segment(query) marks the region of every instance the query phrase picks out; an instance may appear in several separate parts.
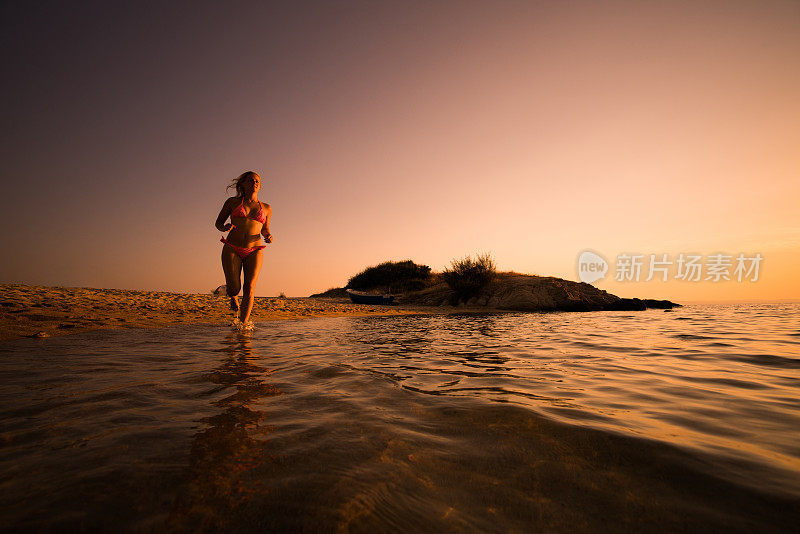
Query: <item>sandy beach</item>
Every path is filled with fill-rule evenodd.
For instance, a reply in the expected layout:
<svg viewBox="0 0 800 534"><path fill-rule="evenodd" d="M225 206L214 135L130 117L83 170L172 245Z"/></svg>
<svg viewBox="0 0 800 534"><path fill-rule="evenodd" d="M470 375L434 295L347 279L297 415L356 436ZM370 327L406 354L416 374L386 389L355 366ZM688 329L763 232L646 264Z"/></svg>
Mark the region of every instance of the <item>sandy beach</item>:
<svg viewBox="0 0 800 534"><path fill-rule="evenodd" d="M47 337L99 329L148 328L198 323L227 324L234 318L226 297L207 294L190 294L113 289L78 288L0 284L3 296L0 300L0 341L27 337ZM256 297L252 317L255 321L331 316L393 315L432 312L419 307L356 305L342 299Z"/></svg>

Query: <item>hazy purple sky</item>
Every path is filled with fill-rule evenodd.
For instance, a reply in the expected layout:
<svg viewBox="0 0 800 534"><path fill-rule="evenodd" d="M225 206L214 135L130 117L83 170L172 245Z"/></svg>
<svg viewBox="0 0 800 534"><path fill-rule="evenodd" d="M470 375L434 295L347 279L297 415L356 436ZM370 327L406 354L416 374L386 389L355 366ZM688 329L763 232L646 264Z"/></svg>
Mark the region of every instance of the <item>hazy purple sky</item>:
<svg viewBox="0 0 800 534"><path fill-rule="evenodd" d="M274 244L267 249L258 294L304 295L340 284L363 267L389 259L413 259L441 270L452 258L482 251L493 252L501 268L575 279L575 256L586 247L606 253L763 252L771 267L758 285L597 284L618 294L673 298L800 298L796 269L800 262L800 162L800 2L284 2L135 2L3 2L2 7L2 218L5 249L0 282L204 292L222 283L219 234L212 226L230 180L246 169L263 174L262 200L272 203Z"/></svg>

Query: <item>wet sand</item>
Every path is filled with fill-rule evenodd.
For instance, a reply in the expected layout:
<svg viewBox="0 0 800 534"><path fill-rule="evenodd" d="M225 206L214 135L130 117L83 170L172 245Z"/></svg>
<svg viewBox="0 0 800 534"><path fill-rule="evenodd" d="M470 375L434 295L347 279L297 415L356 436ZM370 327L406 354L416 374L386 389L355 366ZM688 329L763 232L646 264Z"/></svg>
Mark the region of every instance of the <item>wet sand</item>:
<svg viewBox="0 0 800 534"><path fill-rule="evenodd" d="M77 288L0 284L0 341L28 337L47 337L98 329L147 328L188 324L227 324L234 318L227 297L208 294L190 294L111 289ZM356 305L344 299L256 297L251 318L255 321L331 316L393 315L417 313L433 313L432 309L419 306L394 306ZM435 312L447 312L443 307Z"/></svg>

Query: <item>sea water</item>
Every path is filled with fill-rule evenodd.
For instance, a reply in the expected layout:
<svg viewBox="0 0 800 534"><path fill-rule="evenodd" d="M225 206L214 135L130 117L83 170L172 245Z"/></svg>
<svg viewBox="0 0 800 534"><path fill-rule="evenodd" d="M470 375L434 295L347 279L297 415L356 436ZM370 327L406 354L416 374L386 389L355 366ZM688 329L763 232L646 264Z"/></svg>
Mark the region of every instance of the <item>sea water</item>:
<svg viewBox="0 0 800 534"><path fill-rule="evenodd" d="M795 531L800 523L800 305L693 305L670 311L317 318L259 323L252 333L242 334L220 325L95 332L45 339L24 339L0 344L0 528L30 530L183 531L489 531Z"/></svg>

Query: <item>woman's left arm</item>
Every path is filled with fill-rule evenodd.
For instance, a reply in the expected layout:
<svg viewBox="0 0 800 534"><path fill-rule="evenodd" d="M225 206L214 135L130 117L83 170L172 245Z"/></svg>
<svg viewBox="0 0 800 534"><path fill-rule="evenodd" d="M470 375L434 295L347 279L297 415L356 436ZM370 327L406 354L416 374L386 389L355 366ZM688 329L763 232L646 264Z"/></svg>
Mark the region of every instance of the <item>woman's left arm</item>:
<svg viewBox="0 0 800 534"><path fill-rule="evenodd" d="M261 233L267 243L271 243L273 239L271 234L269 230L269 226L271 217L271 205L264 203L265 215L265 221L262 228Z"/></svg>

